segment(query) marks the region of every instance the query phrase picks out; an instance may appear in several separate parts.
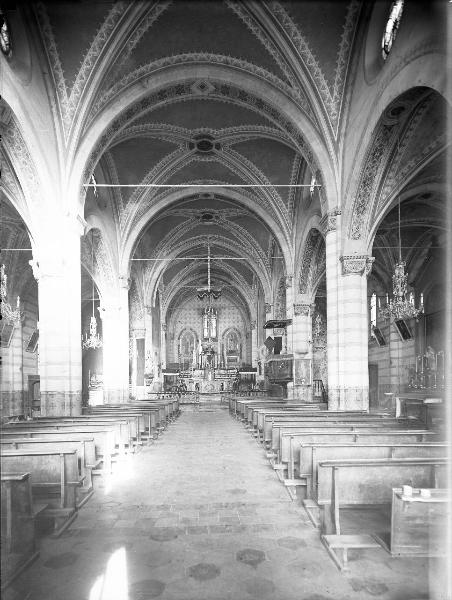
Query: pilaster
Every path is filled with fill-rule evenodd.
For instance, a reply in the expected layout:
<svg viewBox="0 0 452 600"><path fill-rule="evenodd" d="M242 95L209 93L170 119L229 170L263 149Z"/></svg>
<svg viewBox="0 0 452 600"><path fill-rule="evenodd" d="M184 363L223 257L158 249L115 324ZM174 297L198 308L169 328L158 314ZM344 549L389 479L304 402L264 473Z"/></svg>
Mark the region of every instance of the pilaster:
<svg viewBox="0 0 452 600"><path fill-rule="evenodd" d="M294 380L292 384L288 384L288 397L302 402L313 402L313 397L312 382L311 378L305 375L312 373L312 345L311 341L312 335L311 316L312 306L307 297L297 297L297 301L293 304L292 329L292 350L294 357Z"/></svg>
<svg viewBox="0 0 452 600"><path fill-rule="evenodd" d="M123 403L128 401L129 395L129 315L128 298L129 280L125 277L120 277L118 289L103 295L99 310L102 321L103 344L104 403Z"/></svg>
<svg viewBox="0 0 452 600"><path fill-rule="evenodd" d="M39 318L39 364L41 407L41 416L53 416L76 415L81 414L82 390L81 305L80 236L82 232L79 221L70 222L67 218L57 221L47 235L42 235L37 246L34 260L30 261L34 275L38 282Z"/></svg>

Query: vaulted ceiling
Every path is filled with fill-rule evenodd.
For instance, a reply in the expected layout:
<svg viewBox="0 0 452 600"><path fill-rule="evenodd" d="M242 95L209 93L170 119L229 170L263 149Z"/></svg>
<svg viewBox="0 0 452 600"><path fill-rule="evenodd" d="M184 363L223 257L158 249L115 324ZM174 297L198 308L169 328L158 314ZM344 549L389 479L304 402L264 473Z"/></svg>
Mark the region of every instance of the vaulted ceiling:
<svg viewBox="0 0 452 600"><path fill-rule="evenodd" d="M84 176L86 182L94 174L94 182L116 186L89 190L83 199L87 223L101 231L103 248L108 248L113 262L126 262L146 304L159 287L166 290L169 303L174 286L188 290L205 280L207 243L213 255L212 271L214 280L247 302L258 289L270 303L277 263L279 276L289 264L295 274L305 235L295 225L321 213L322 194L300 189L296 184L320 183L327 167L339 191L340 169L340 137L352 84L353 50L361 49L373 7L357 0L259 2L162 0L146 2L81 1L77 2L40 2L32 8L53 77L65 140L69 149L95 136ZM387 166L370 195L380 196L367 220L380 222L400 187L400 173L414 182L408 195L415 197L422 177L429 177L417 167L434 156L444 141L444 103L438 94L421 89L389 107L380 124L392 134L383 152ZM286 102L294 106L305 127L297 129L277 102L275 93L265 100L258 90L261 83L281 92ZM346 193L350 199L369 196L365 174L371 171L365 163L361 174L351 178L359 187ZM353 236L365 222L357 208ZM81 255L89 258L89 239L84 242ZM394 149L397 136L404 141L400 153ZM94 127L108 114L105 129ZM319 143L323 149L323 162L319 160ZM245 77L249 87L240 84Z"/></svg>
<svg viewBox="0 0 452 600"><path fill-rule="evenodd" d="M282 248L291 246L297 201L304 195L292 184L309 183L315 168L308 141L297 138L276 109L230 84L192 75L182 83L149 93L124 114L97 145L93 158L95 181L132 186L88 191L85 209L86 217L101 212L115 222L123 238L134 237L131 276L145 279L143 294L152 296L159 285L170 291L172 284L188 290L206 278L206 262L186 260L191 256L206 256L208 238L213 258L212 273L214 281L248 299L258 284L267 301L271 301L273 256L284 254ZM140 3L121 12L120 3L91 3L94 9L88 12L86 3L71 5L70 13L79 26L75 29L67 19L68 6L60 3L44 3L38 12L39 22L53 37L69 98L77 92L84 64L98 33L123 24L125 37L111 56L86 119L86 125L133 80L169 64L225 64L241 72L249 72L276 84L294 99L316 129L325 118L330 133L337 130L340 102L351 44L359 12L356 2L303 3L303 10L298 2L250 4L219 0L214 2L170 2ZM292 53L283 53L264 24L284 32ZM150 184L194 186L190 189L143 187ZM198 185L215 184L214 188L203 190ZM124 26L125 17L130 19L129 27Z"/></svg>

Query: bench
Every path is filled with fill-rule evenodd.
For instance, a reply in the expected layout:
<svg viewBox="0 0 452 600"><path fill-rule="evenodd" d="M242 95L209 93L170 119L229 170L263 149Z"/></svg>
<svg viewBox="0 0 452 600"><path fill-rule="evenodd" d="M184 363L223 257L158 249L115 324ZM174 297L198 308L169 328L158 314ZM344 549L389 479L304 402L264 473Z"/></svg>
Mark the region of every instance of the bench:
<svg viewBox="0 0 452 600"><path fill-rule="evenodd" d="M418 423L401 419L384 418L365 415L349 416L342 414L331 414L326 417L313 415L307 415L303 417L295 416L289 420L282 420L274 418L266 419L263 424L263 429L258 432L259 439L266 445L277 451L279 445L279 441L281 430L286 431L295 430L313 424L317 424L321 426L329 427L333 424L354 426L358 427L363 424L367 424L370 427L377 427L384 426L388 428L403 429L426 428L423 424Z"/></svg>
<svg viewBox="0 0 452 600"><path fill-rule="evenodd" d="M435 433L427 430L403 430L387 429L383 427L379 429L343 431L319 428L315 431L300 430L293 432L281 432L280 445L277 455L280 464L292 472L296 471L301 459L300 447L318 444L346 444L350 445L359 443L384 444L437 442L437 437ZM305 472L305 468L298 467L298 472ZM305 463L305 455L303 455L303 466Z"/></svg>
<svg viewBox="0 0 452 600"><path fill-rule="evenodd" d="M352 548L369 548L382 547L379 539L373 534L360 534L346 535L342 533L340 514L341 508L362 505L376 505L389 504L392 500L392 489L407 484L421 488L433 488L444 487L443 483L446 479L447 458L390 458L388 459L374 459L338 460L321 461L318 465L318 475L317 502L321 512L321 540L336 565L342 570L348 570L348 550ZM342 563L335 551L341 549Z"/></svg>
<svg viewBox="0 0 452 600"><path fill-rule="evenodd" d="M39 417L35 420L28 422L28 425L35 423L39 425L55 423L59 425L70 424L105 424L114 422L120 426L120 431L122 443L129 452L133 451L135 442L140 443L140 430L139 415L129 415L125 414L120 416L116 414L110 415L82 415L75 417Z"/></svg>
<svg viewBox="0 0 452 600"><path fill-rule="evenodd" d="M116 407L113 405L106 405L85 409L85 414L95 415L93 416L114 415L123 416L133 412L141 414L146 421L142 423L142 438L144 434L152 438L157 436L167 425L166 406L153 406L145 404L140 406L130 405L121 405L121 407Z"/></svg>
<svg viewBox="0 0 452 600"><path fill-rule="evenodd" d="M6 430L2 432L2 436L3 440L12 439L19 436L23 438L43 438L53 440L64 440L69 436L82 438L88 436L94 439L96 459L102 459L103 465L103 472L111 474L113 458L123 459L125 454L121 442L117 451L116 446L119 439L119 429L110 423L108 426L84 424L84 426L70 425L65 426L61 427L54 425L43 428L35 427L29 428L25 425ZM92 474L99 474L99 469L93 469Z"/></svg>
<svg viewBox="0 0 452 600"><path fill-rule="evenodd" d="M1 550L1 571L2 577L1 592L5 590L23 570L37 558L39 554L36 548L35 537L35 515L43 509L45 505L33 507L30 477L30 473L14 473L2 472L1 477L1 535L2 539Z"/></svg>
<svg viewBox="0 0 452 600"><path fill-rule="evenodd" d="M143 410L119 409L110 409L101 409L97 412L95 408L93 411L85 412L81 417L87 417L91 420L104 419L111 418L115 420L128 419L132 419L136 427L131 426L131 435L133 446L140 446L144 441L149 439L151 435L151 412Z"/></svg>
<svg viewBox="0 0 452 600"><path fill-rule="evenodd" d="M83 485L80 491L84 494L77 506L78 509L92 496L93 491L92 471L98 468L101 459L96 459L96 451L93 437L69 437L62 439L34 438L12 437L0 440L0 446L1 450L14 449L50 450L74 450L77 452L80 476L83 478Z"/></svg>
<svg viewBox="0 0 452 600"><path fill-rule="evenodd" d="M257 399L248 400L232 397L231 396L229 405L231 414L234 414L237 418L239 415L243 416L243 412L246 406L251 405L257 405L264 406L270 404L277 404L281 406L288 404L288 400L281 398L270 398L272 397L257 400Z"/></svg>
<svg viewBox="0 0 452 600"><path fill-rule="evenodd" d="M272 407L267 408L257 407L248 407L247 410L246 422L248 427L258 430L262 430L266 419L271 418L279 418L289 420L299 418L307 418L310 416L318 418L322 418L324 415L328 416L328 411L325 411L318 408L313 408L310 406L300 407L288 406L284 410Z"/></svg>
<svg viewBox="0 0 452 600"><path fill-rule="evenodd" d="M67 433L74 429L87 432L92 430L101 429L110 429L114 431L114 443L118 448L119 457L125 456L126 450L132 443L129 433L129 423L127 420L107 418L107 419L74 421L70 422L54 419L51 421L30 421L19 423L9 423L3 427L3 432L16 431L37 431L42 429L60 431Z"/></svg>
<svg viewBox="0 0 452 600"><path fill-rule="evenodd" d="M310 430L306 429L296 434L282 435L282 443L279 457L281 462L273 462L273 468L277 471L278 477L285 485L291 498L295 500L297 488L305 490L304 497L307 495L307 491L312 489L312 473L307 472L295 478L295 458L301 456L294 448L302 445L330 443L335 444L381 443L386 444L409 443L420 443L430 439L432 441L436 439L436 433L424 430L395 430L379 429L347 431L341 431L333 429L318 428ZM289 478L285 479L286 473Z"/></svg>
<svg viewBox="0 0 452 600"><path fill-rule="evenodd" d="M393 420L375 421L363 419L352 421L341 419L330 419L323 421L313 420L290 424L276 422L272 424L271 437L268 444L265 441L265 446L270 445L270 450L276 454L280 460L282 460L283 448L283 443L282 439L284 434L293 435L304 432L308 429L322 429L326 431L334 430L347 432L372 431L382 430L389 431L394 431L423 432L427 430L422 426L407 426L397 420Z"/></svg>
<svg viewBox="0 0 452 600"><path fill-rule="evenodd" d="M307 489L306 498L317 500L317 468L319 463L328 460L357 459L362 458L366 459L395 458L427 458L444 457L447 453L447 445L443 442L405 442L398 440L394 443L385 443L381 440L382 436L378 436L379 442L372 442L372 435L363 438L366 442L360 441L353 443L314 443L310 444L304 443L300 444L299 477L308 477L310 484Z"/></svg>
<svg viewBox="0 0 452 600"><path fill-rule="evenodd" d="M52 519L54 524L54 536L60 535L73 521L76 517L77 501L77 489L83 485L83 479L79 476L77 451L73 450L1 450L2 471L9 472L16 472L25 471L30 473L32 485L33 498L41 500L48 505L39 516Z"/></svg>

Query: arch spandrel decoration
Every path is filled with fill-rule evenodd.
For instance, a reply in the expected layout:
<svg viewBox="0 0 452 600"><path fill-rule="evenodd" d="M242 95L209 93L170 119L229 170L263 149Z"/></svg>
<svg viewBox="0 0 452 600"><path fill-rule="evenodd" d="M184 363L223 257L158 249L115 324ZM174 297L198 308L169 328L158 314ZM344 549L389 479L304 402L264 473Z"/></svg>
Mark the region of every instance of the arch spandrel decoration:
<svg viewBox="0 0 452 600"><path fill-rule="evenodd" d="M274 315L276 319L285 319L287 315L287 304L286 281L286 277L284 276L279 279L278 286L276 290L274 306Z"/></svg>
<svg viewBox="0 0 452 600"><path fill-rule="evenodd" d="M323 236L316 228L312 228L308 234L305 246L298 279L298 293L305 294L312 292L317 285L320 277L325 268L325 244Z"/></svg>
<svg viewBox="0 0 452 600"><path fill-rule="evenodd" d="M440 150L445 147L445 135L440 135L432 140L421 140L417 151L406 157L406 150L416 134L430 103L439 95L429 88L421 87L413 87L394 99L384 111L376 125L360 171L359 181L354 203L351 209L347 236L352 240L362 240L367 243L369 223L375 228L375 219L391 196L404 185Z"/></svg>

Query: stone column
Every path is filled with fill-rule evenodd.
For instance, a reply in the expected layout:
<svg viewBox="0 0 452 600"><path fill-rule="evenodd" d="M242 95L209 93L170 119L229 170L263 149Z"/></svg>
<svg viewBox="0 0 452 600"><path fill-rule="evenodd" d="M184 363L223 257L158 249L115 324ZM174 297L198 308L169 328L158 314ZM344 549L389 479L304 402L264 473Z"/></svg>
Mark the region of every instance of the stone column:
<svg viewBox="0 0 452 600"><path fill-rule="evenodd" d="M256 327L256 320L252 320L250 325L251 331L251 349L252 367L257 368L258 354L257 330Z"/></svg>
<svg viewBox="0 0 452 600"><path fill-rule="evenodd" d="M38 245L35 259L30 261L34 275L38 282L39 320L39 363L41 410L41 416L64 416L81 414L82 390L81 306L80 236L82 232L81 224L74 219L74 223L67 220L55 222L52 231L42 238L46 242Z"/></svg>
<svg viewBox="0 0 452 600"><path fill-rule="evenodd" d="M292 344L294 359L294 380L289 397L302 402L312 402L313 398L312 379L312 346L311 305L307 300L303 302L298 302L293 305Z"/></svg>
<svg viewBox="0 0 452 600"><path fill-rule="evenodd" d="M370 271L374 259L366 255L340 256L341 273L338 279L338 293L340 305L339 334L339 354L338 371L341 384L341 391L338 408L348 410L369 410L368 348L368 313L367 290L367 276Z"/></svg>
<svg viewBox="0 0 452 600"><path fill-rule="evenodd" d="M103 297L99 310L102 320L104 399L104 403L112 403L116 404L127 402L129 397L129 321L128 298L129 280L125 277L119 277L119 289Z"/></svg>
<svg viewBox="0 0 452 600"><path fill-rule="evenodd" d="M289 275L285 277L286 297L286 319L293 319L293 293L292 282L293 276ZM293 354L293 343L294 339L293 334L293 324L286 327L283 337L283 353Z"/></svg>
<svg viewBox="0 0 452 600"><path fill-rule="evenodd" d="M161 360L161 364L162 370L166 368L167 360L167 350L166 346L167 336L167 327L166 323L162 323L161 326L161 348L160 352ZM163 374L162 376L162 382L164 379Z"/></svg>
<svg viewBox="0 0 452 600"><path fill-rule="evenodd" d="M24 346L26 342L23 337L23 321L20 319L15 322L15 326L9 347L0 349L0 355L1 359L0 372L1 385L0 389L1 411L2 416L6 417L26 414L27 408L27 404L26 400L27 394L26 384L24 380L23 371L23 358Z"/></svg>

